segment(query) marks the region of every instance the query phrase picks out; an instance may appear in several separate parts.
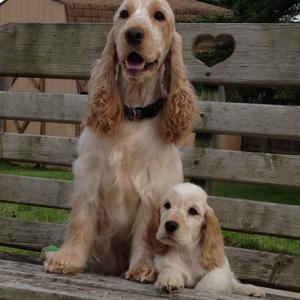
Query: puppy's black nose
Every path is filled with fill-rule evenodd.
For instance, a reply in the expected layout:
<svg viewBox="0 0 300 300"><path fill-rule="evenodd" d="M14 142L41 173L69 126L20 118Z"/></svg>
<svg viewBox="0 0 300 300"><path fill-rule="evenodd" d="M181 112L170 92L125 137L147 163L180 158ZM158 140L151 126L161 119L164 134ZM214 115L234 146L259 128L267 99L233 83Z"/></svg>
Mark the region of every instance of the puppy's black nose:
<svg viewBox="0 0 300 300"><path fill-rule="evenodd" d="M177 222L173 221L167 221L165 224L165 228L168 233L172 233L176 231L177 230L179 226Z"/></svg>
<svg viewBox="0 0 300 300"><path fill-rule="evenodd" d="M131 28L130 30L129 28L125 34L125 37L128 43L128 44L133 45L139 45L142 41L145 35L144 31L141 29L135 28Z"/></svg>

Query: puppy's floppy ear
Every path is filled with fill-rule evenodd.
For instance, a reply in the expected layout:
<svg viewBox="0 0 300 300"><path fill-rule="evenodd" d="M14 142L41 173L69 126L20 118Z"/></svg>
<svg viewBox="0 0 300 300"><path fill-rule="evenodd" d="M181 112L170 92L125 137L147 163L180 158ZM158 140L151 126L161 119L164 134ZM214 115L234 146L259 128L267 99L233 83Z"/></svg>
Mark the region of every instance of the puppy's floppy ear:
<svg viewBox="0 0 300 300"><path fill-rule="evenodd" d="M96 132L111 135L118 131L119 124L122 118L122 111L119 97L119 93L116 81L116 53L114 39L114 30L112 29L108 35L106 44L101 56L101 61L93 68L89 84L89 97L88 112L85 120L84 125L91 128Z"/></svg>
<svg viewBox="0 0 300 300"><path fill-rule="evenodd" d="M161 130L162 137L168 142L172 143L176 143L191 131L193 120L196 115L195 96L193 88L188 79L185 68L182 55L182 43L181 36L176 32L174 32L172 43L169 55L166 60L165 67L166 67L165 74L164 83L168 92L167 102L162 113Z"/></svg>
<svg viewBox="0 0 300 300"><path fill-rule="evenodd" d="M201 263L204 268L208 270L211 270L217 267L221 267L224 265L225 261L224 244L220 224L217 218L212 209L208 205L205 215L205 224L202 233L202 237L200 242L201 246Z"/></svg>

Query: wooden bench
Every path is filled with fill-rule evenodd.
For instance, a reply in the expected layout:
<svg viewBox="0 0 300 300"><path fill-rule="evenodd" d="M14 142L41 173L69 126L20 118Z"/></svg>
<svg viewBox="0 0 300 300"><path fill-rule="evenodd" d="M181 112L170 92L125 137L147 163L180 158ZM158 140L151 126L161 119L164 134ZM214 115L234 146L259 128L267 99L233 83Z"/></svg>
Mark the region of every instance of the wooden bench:
<svg viewBox="0 0 300 300"><path fill-rule="evenodd" d="M275 186L300 187L300 156L232 151L217 149L217 134L295 139L300 139L300 107L217 102L224 101L224 86L239 85L270 87L299 87L300 81L300 25L293 24L178 24L178 31L183 35L184 57L192 82L204 84L199 105L205 114L195 126L196 147L181 149L185 175L191 180L202 184L205 180L209 190L211 181L219 181L264 184ZM11 24L0 27L0 76L21 77L88 79L91 63L98 58L105 41L110 25L98 24ZM0 299L130 299L171 298L155 291L154 286L136 284L122 279L92 274L82 274L66 276L45 273L39 260L2 254L0 262ZM224 229L242 232L300 240L300 206L295 206L217 197L211 195L209 200L216 212ZM226 251L234 271L241 280L270 288L286 290L285 292L270 290L268 297L274 299L300 299L300 257L253 250L227 247ZM20 93L0 91L0 119L43 121L47 122L78 123L83 118L88 96L64 94ZM76 157L76 138L68 138L0 133L0 160L34 162L65 166L70 166ZM68 181L6 175L0 175L0 202L17 203L43 207L66 208L73 183ZM60 224L38 223L14 219L0 219L0 245L38 251L49 245L61 245L66 226ZM231 35L235 43L235 50L230 58L210 69L196 59L191 51L200 35L218 36L223 34ZM229 295L215 298L192 290L184 290L174 299L249 299L241 296Z"/></svg>

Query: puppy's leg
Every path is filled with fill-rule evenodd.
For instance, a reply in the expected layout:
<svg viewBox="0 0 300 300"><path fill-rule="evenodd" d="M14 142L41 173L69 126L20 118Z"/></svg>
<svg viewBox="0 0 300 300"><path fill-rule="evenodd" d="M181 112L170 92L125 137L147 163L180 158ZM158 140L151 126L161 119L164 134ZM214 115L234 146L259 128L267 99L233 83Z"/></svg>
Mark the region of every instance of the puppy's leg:
<svg viewBox="0 0 300 300"><path fill-rule="evenodd" d="M146 237L148 233L147 227L154 215L151 213L152 209L144 203L142 201L139 207L135 222L133 226L133 238L131 247L130 260L129 270L125 274L126 279L127 279L139 282L146 282L153 283L157 276L154 264L154 249L152 249L151 244L147 242Z"/></svg>
<svg viewBox="0 0 300 300"><path fill-rule="evenodd" d="M169 267L167 267L162 269L159 273L157 280L155 283L156 288L159 290L163 290L171 293L171 292L184 288L184 280L183 276L180 271L175 268Z"/></svg>
<svg viewBox="0 0 300 300"><path fill-rule="evenodd" d="M47 254L44 264L46 271L57 273L71 273L82 272L84 269L88 259L92 243L95 236L95 232L97 219L97 215L96 202L98 201L97 196L97 182L95 178L92 174L79 174L74 183L74 192L72 200L72 208L69 221L66 241L62 247L58 252Z"/></svg>
<svg viewBox="0 0 300 300"><path fill-rule="evenodd" d="M221 268L216 268L208 272L198 283L195 288L201 291L214 294L215 293L229 293L231 292L231 288L233 277L233 276L228 266L225 263L225 266Z"/></svg>
<svg viewBox="0 0 300 300"><path fill-rule="evenodd" d="M259 287L257 287L253 285L247 284L243 284L238 281L235 278L234 281L232 285L232 292L236 294L243 295L251 296L256 297L265 297L265 292Z"/></svg>

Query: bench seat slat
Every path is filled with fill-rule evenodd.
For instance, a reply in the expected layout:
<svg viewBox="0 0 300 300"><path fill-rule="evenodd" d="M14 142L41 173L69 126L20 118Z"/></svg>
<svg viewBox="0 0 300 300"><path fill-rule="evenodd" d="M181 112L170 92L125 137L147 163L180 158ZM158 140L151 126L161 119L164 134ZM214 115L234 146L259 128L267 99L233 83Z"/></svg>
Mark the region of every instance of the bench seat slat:
<svg viewBox="0 0 300 300"><path fill-rule="evenodd" d="M215 211L221 223L223 229L252 233L270 235L295 239L300 239L300 206L285 205L263 202L259 202L247 200L210 196L208 201ZM0 202L17 203L40 206L59 208L67 208L69 203L73 185L71 181L48 179L6 175L0 175Z"/></svg>
<svg viewBox="0 0 300 300"><path fill-rule="evenodd" d="M286 288L292 290L300 291L300 257L244 249L234 248L226 248L226 252L232 265L233 270L236 272L237 276L250 282L254 282L267 285L273 287L279 286L281 288ZM61 245L63 240L65 225L39 223L9 219L0 220L0 243L4 245L16 245L19 247L37 250L50 245Z"/></svg>
<svg viewBox="0 0 300 300"><path fill-rule="evenodd" d="M185 176L189 178L236 182L265 184L296 187L300 186L300 156L244 152L212 149L194 148L180 148L183 163ZM77 155L76 150L77 139L45 136L29 135L9 134L5 133L0 136L0 159L45 163L59 165L71 165Z"/></svg>
<svg viewBox="0 0 300 300"><path fill-rule="evenodd" d="M45 273L43 266L24 263L18 263L12 261L0 260L0 294L3 295L5 300L14 300L18 299L27 300L37 299L42 300L97 300L101 299L110 300L141 300L170 299L169 295L157 292L153 284L140 284L117 277L107 276L96 274L76 274L75 276ZM185 289L175 298L185 300L216 300L215 296L210 295L191 289ZM222 300L249 300L249 297L234 295L227 295L222 295Z"/></svg>
<svg viewBox="0 0 300 300"><path fill-rule="evenodd" d="M202 24L187 24L177 24L177 28L183 39L183 53L185 62L192 81L210 84L223 85L235 85L286 86L299 86L300 76L298 68L300 61L299 55L300 47L298 40L300 30L298 24ZM111 28L112 24L8 24L0 27L0 76L25 77L67 78L74 79L83 78L88 79L90 71L90 66L95 59L100 57L108 33ZM224 34L231 35L235 42L235 50L230 58L210 68L206 66L194 57L191 50L195 47L195 41L200 34L209 35L216 37ZM272 50L272 59L268 59Z"/></svg>
<svg viewBox="0 0 300 300"><path fill-rule="evenodd" d="M300 106L263 105L239 103L224 103L220 102L198 101L199 111L203 112L205 116L197 121L194 127L195 132L216 133L252 136L292 139L300 139ZM52 122L71 123L78 123L83 119L87 105L87 96L80 95L66 94L30 93L0 92L0 118L9 119L17 119Z"/></svg>

